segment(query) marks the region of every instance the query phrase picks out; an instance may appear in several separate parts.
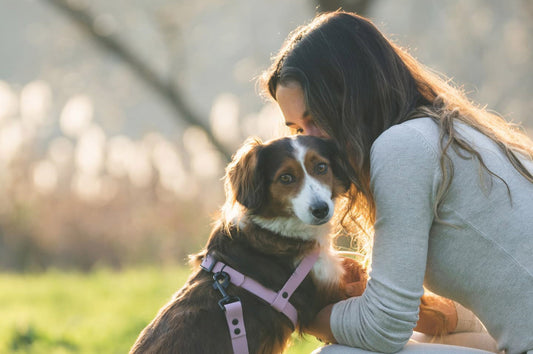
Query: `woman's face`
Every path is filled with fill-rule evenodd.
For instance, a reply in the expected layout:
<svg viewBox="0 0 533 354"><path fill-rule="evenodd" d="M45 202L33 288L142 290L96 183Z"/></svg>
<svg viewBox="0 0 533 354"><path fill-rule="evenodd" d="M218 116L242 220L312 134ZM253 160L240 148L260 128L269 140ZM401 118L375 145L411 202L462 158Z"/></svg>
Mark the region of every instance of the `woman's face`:
<svg viewBox="0 0 533 354"><path fill-rule="evenodd" d="M276 92L276 100L284 117L286 126L290 128L293 133L327 138L329 136L315 124L311 115L308 111L305 104L304 93L299 83L295 82L290 82L284 85L278 85Z"/></svg>

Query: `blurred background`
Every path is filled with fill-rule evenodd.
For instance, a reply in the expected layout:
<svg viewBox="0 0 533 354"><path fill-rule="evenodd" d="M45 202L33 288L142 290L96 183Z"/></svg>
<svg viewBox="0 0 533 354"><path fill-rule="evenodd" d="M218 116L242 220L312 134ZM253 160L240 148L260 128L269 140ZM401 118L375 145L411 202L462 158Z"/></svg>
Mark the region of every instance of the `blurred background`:
<svg viewBox="0 0 533 354"><path fill-rule="evenodd" d="M319 12L343 8L370 17L381 30L425 64L451 78L467 92L470 98L522 126L533 136L533 101L530 96L533 86L533 1L529 0L342 0L338 1L316 0L113 0L0 0L0 270L6 274L40 273L52 270L94 272L103 268L123 271L144 266L184 265L188 254L198 251L206 241L214 215L224 199L221 179L226 162L243 140L251 135L269 138L279 135L281 115L273 104L260 97L255 81L292 29L311 20Z"/></svg>
<svg viewBox="0 0 533 354"><path fill-rule="evenodd" d="M385 33L427 65L453 79L467 91L472 99L531 129L533 125L533 102L530 96L533 86L532 50L533 2L529 0L497 1L392 1L230 0L226 1L136 0L0 0L0 39L2 55L0 61L0 269L41 271L50 267L90 269L96 264L118 267L141 263L182 262L185 256L201 247L208 234L212 217L223 200L221 179L227 159L247 136L273 137L278 134L280 115L276 107L259 96L255 78L266 68L290 31L311 20L318 11L342 7L370 17Z"/></svg>

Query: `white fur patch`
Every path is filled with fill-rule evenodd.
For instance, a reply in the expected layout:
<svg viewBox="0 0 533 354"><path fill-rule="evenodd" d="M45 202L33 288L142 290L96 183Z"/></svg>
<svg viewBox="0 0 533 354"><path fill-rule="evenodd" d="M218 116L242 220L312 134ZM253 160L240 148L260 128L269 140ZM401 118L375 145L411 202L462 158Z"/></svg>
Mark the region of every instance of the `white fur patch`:
<svg viewBox="0 0 533 354"><path fill-rule="evenodd" d="M333 249L329 246L323 245L318 259L314 265L311 273L313 277L317 282L319 284L326 287L331 286L337 286L342 278L344 274L344 270L342 266L340 257L338 257Z"/></svg>
<svg viewBox="0 0 533 354"><path fill-rule="evenodd" d="M315 240L319 241L327 237L330 231L330 224L317 225L307 224L297 218L291 217L264 218L260 216L254 215L249 217L251 221L263 228L285 237L289 237L300 238L304 240Z"/></svg>
<svg viewBox="0 0 533 354"><path fill-rule="evenodd" d="M304 179L302 187L299 193L292 201L292 207L296 216L306 224L316 224L318 220L313 215L311 212L311 206L316 203L323 202L327 204L329 209L326 219L328 220L333 216L334 208L334 204L332 200L332 192L331 187L323 184L319 181L308 174L305 167L305 157L307 152L307 148L299 144L297 140L292 140L292 145L295 150L295 157L300 163L304 172Z"/></svg>

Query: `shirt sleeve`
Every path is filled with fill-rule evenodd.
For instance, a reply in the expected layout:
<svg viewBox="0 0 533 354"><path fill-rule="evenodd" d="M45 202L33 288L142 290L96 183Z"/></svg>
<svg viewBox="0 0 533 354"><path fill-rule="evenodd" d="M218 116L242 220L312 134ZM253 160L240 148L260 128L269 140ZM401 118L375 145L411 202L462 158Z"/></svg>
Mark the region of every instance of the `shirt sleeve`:
<svg viewBox="0 0 533 354"><path fill-rule="evenodd" d="M396 125L384 132L372 146L371 157L371 187L376 207L375 233L372 257L372 268L366 290L361 297L353 298L335 304L330 319L333 333L339 344L380 352L391 353L398 351L407 343L418 320L420 298L423 293L423 283L426 266L429 233L433 220L433 206L436 188L440 174L437 152L419 131L404 125Z"/></svg>

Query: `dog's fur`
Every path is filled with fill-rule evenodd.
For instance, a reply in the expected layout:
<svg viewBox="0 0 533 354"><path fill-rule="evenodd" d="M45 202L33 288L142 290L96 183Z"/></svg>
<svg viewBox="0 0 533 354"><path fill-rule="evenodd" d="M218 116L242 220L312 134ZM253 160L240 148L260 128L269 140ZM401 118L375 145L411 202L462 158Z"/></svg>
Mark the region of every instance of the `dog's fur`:
<svg viewBox="0 0 533 354"><path fill-rule="evenodd" d="M232 346L224 312L219 308L220 293L212 287L213 281L212 275L200 269L199 263L208 252L217 259L275 291L279 291L304 256L316 247L320 247L320 256L310 273L289 300L298 311L298 328L294 328L288 318L254 295L231 284L227 289L227 294L238 297L242 300L245 326L250 353L281 353L286 346L293 330L301 330L309 325L319 310L328 304L346 297L343 288L346 281L355 281L363 273L357 262L344 268L340 259L331 251L329 221L333 213L335 198L347 190L349 182L338 165L338 153L332 141L308 136L298 136L274 140L264 144L256 140L249 140L236 154L226 170L226 187L227 199L222 216L215 226L204 250L193 258L194 271L185 285L142 332L132 348L130 353L232 353ZM353 273L346 277L344 269L353 269Z"/></svg>

